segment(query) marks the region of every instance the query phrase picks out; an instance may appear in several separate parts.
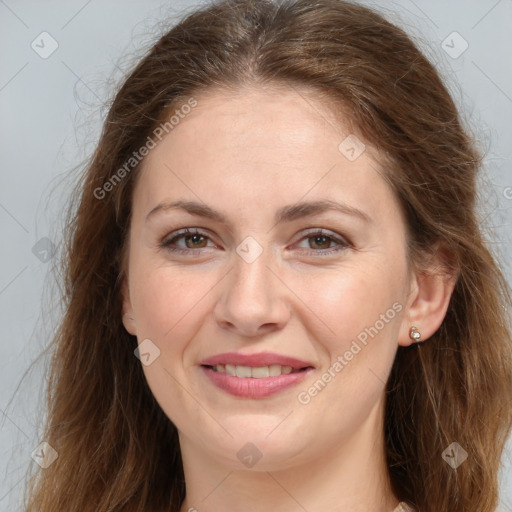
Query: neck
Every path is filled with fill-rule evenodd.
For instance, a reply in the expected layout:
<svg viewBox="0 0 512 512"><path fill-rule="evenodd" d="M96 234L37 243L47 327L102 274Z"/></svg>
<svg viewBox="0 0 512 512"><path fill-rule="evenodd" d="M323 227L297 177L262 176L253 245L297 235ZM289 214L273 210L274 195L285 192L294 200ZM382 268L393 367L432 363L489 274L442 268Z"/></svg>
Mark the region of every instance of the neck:
<svg viewBox="0 0 512 512"><path fill-rule="evenodd" d="M258 463L252 469L240 469L235 464L231 467L221 463L180 433L180 440L187 493L180 512L217 512L221 510L229 510L233 512L258 512L262 510L322 512L333 510L344 512L368 511L377 512L392 512L399 503L391 491L385 456L383 426L383 398L351 436L305 463L289 466L282 466L267 470L258 469Z"/></svg>

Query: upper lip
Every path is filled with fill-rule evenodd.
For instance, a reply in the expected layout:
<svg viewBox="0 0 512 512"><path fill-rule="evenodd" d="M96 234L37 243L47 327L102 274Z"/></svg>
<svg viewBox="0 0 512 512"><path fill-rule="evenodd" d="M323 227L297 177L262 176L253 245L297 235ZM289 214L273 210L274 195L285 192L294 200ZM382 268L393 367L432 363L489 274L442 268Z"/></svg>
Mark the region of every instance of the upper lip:
<svg viewBox="0 0 512 512"><path fill-rule="evenodd" d="M199 364L207 366L214 366L222 364L228 364L236 366L244 366L257 367L274 365L289 366L293 369L300 369L314 366L310 363L293 357L268 352L264 352L253 354L244 354L231 352L214 355L204 360Z"/></svg>

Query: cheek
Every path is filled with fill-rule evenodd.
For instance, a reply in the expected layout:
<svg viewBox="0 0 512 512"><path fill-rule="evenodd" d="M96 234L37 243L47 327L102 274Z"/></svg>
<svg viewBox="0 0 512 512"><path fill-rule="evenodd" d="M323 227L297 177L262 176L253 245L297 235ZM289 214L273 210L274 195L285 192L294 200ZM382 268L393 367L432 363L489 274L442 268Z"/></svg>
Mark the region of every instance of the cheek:
<svg viewBox="0 0 512 512"><path fill-rule="evenodd" d="M323 323L327 331L342 344L346 341L347 335L355 336L366 327L373 325L391 308L392 310L386 319L394 319L397 307L393 308L393 304L401 300L403 287L400 280L401 270L396 266L383 271L381 266L369 260L334 271L328 271L323 275L317 275L315 279L311 281L304 280L301 286L300 296L313 312Z"/></svg>
<svg viewBox="0 0 512 512"><path fill-rule="evenodd" d="M352 268L341 276L337 272L324 282L317 288L309 288L305 302L313 305L312 309L322 322L314 322L318 327L312 332L313 338L323 353L323 366L315 381L301 387L298 401L302 404L307 403L304 412L315 410L322 411L325 419L341 431L357 427L381 397L396 353L398 333L403 309L398 263L391 271L383 272L380 265L372 265L368 263L359 269Z"/></svg>
<svg viewBox="0 0 512 512"><path fill-rule="evenodd" d="M136 314L139 343L148 338L159 348L159 355L151 364L143 367L144 374L154 397L171 420L181 424L178 411L186 404L190 402L190 397L183 386L187 381L187 371L190 361L185 358L187 347L201 328L208 305L206 293L215 285L216 280L207 272L186 272L172 267L145 265L146 270L134 276L134 309ZM187 413L193 421L205 421L201 411L196 408L192 404Z"/></svg>
<svg viewBox="0 0 512 512"><path fill-rule="evenodd" d="M352 404L355 412L365 401L369 407L381 392L390 370L396 353L398 335L404 307L403 302L403 281L399 277L406 272L398 255L394 263L384 264L380 261L368 259L362 264L331 273L323 279L316 279L317 287L304 287L305 301L321 321L313 322L317 326L312 334L323 354L323 359L328 368L337 361L338 365L332 371L336 376L327 393L322 393L319 404L342 397L345 405ZM358 397L356 401L352 402L353 397ZM324 377L329 380L329 374Z"/></svg>
<svg viewBox="0 0 512 512"><path fill-rule="evenodd" d="M199 320L203 308L207 301L201 299L206 299L205 294L214 287L216 280L212 272L199 272L181 271L177 268L159 266L134 276L134 289L133 304L137 320L139 338L144 337L152 339L163 349L176 348L183 336L179 334L193 328L195 319Z"/></svg>

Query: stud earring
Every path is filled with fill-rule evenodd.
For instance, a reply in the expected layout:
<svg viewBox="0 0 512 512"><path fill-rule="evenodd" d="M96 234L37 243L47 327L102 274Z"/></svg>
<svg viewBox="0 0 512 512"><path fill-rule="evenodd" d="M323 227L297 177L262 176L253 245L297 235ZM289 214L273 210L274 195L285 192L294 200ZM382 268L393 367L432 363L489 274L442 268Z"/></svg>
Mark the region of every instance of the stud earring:
<svg viewBox="0 0 512 512"><path fill-rule="evenodd" d="M410 329L409 336L412 339L416 342L420 342L421 340L421 334L417 328L417 327L412 326Z"/></svg>

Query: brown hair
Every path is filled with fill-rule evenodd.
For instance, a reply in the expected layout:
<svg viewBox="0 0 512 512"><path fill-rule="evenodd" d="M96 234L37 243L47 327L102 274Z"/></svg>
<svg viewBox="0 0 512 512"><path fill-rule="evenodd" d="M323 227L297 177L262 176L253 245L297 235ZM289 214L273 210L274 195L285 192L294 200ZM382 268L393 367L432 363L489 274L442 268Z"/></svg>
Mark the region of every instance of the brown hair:
<svg viewBox="0 0 512 512"><path fill-rule="evenodd" d="M120 290L125 270L123 264L137 165L98 200L98 192L145 142L154 129L192 96L209 87L277 83L309 87L342 108L357 135L379 150L386 176L407 216L411 260L421 268L421 257L438 244L450 257L449 271L456 272L457 280L445 319L436 333L425 344L399 347L387 386L385 437L389 473L396 496L422 512L493 511L498 501L498 470L504 445L511 426L511 329L506 309L511 303L510 290L484 240L476 212L476 180L483 161L438 73L405 33L366 7L342 0L224 0L196 10L166 33L125 79L110 108L97 148L75 191L76 212L70 206L63 259L65 313L53 342L47 398L48 416L44 438L58 453L56 462L32 475L26 493L27 512L97 511L178 511L186 491L176 429L156 402L146 382L141 365L133 353L138 341L123 329ZM442 452L455 440L469 453L468 459L455 470L442 459Z"/></svg>

